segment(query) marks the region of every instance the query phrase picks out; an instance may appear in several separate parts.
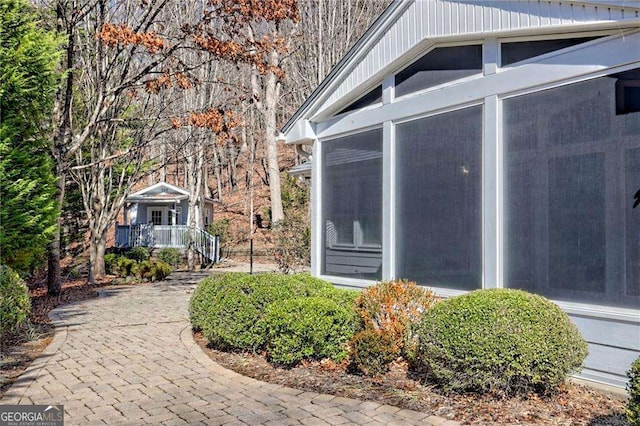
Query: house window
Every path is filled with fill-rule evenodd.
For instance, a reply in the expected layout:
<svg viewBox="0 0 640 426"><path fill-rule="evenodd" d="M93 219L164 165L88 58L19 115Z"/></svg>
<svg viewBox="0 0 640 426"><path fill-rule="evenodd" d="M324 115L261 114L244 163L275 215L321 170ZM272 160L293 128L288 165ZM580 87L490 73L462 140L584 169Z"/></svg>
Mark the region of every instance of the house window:
<svg viewBox="0 0 640 426"><path fill-rule="evenodd" d="M162 210L151 210L151 221L153 225L162 225Z"/></svg>
<svg viewBox="0 0 640 426"><path fill-rule="evenodd" d="M346 137L322 142L323 186L322 200L324 228L324 239L323 274L335 276L370 279L381 279L382 251L382 131L378 129Z"/></svg>
<svg viewBox="0 0 640 426"><path fill-rule="evenodd" d="M359 109L382 102L382 86L377 86L377 87L343 109L339 111L336 115L337 115L352 111Z"/></svg>
<svg viewBox="0 0 640 426"><path fill-rule="evenodd" d="M551 52L567 48L599 38L600 37L582 37L578 38L573 38L545 40L514 42L505 42L501 43L501 65L505 66L531 58L536 57Z"/></svg>
<svg viewBox="0 0 640 426"><path fill-rule="evenodd" d="M434 49L395 75L395 95L398 97L441 84L459 79L482 72L482 45L473 45L469 46L443 47Z"/></svg>
<svg viewBox="0 0 640 426"><path fill-rule="evenodd" d="M506 179L505 183L506 245L505 254L506 286L528 290L554 299L617 306L640 307L640 212L631 208L634 194L640 187L640 113L616 115L616 83L622 74L604 77L504 100L503 111Z"/></svg>
<svg viewBox="0 0 640 426"><path fill-rule="evenodd" d="M396 240L397 276L415 281L424 285L456 289L469 290L481 287L482 268L481 215L482 163L482 106L476 106L396 125L397 158L396 189L397 198L396 217L397 236Z"/></svg>

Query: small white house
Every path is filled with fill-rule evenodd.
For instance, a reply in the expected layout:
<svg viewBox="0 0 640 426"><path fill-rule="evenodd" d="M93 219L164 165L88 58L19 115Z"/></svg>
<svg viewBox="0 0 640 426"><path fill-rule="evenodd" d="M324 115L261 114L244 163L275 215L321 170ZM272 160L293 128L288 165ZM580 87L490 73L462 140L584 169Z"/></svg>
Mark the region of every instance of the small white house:
<svg viewBox="0 0 640 426"><path fill-rule="evenodd" d="M403 0L392 3L281 130L286 143L306 145L312 153L312 273L340 285L363 287L385 279L405 278L433 288L439 295L454 296L475 288L516 287L543 295L562 305L576 323L591 346L581 377L623 387L626 371L640 352L640 208L633 209L633 195L640 187L640 2L628 0Z"/></svg>
<svg viewBox="0 0 640 426"><path fill-rule="evenodd" d="M218 260L218 238L209 234L206 230L207 226L213 222L213 208L214 200L207 198L201 198L196 206L195 217L196 226L191 228L188 213L189 192L182 188L164 182L160 182L134 193L127 197L123 216L124 224L116 224L116 246L123 248L139 246L158 248L168 247L185 248L191 243L207 259L214 262Z"/></svg>
<svg viewBox="0 0 640 426"><path fill-rule="evenodd" d="M189 193L187 190L165 182L160 182L142 189L128 196L125 201L124 224L136 225L152 223L154 225L189 225L188 210ZM200 224L205 227L211 223L213 218L213 208L214 200L205 197L196 206L196 224Z"/></svg>

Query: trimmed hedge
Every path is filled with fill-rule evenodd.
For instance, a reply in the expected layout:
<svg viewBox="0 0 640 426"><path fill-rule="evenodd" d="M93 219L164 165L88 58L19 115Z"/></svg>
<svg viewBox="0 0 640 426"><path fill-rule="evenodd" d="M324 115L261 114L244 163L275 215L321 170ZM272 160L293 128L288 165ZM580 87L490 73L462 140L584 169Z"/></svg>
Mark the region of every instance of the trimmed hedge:
<svg viewBox="0 0 640 426"><path fill-rule="evenodd" d="M627 387L629 394L629 400L627 404L626 415L627 419L632 426L640 426L640 356L632 364L631 368L627 373L629 380Z"/></svg>
<svg viewBox="0 0 640 426"><path fill-rule="evenodd" d="M440 302L425 313L420 324L416 329L418 341L416 351L410 355L411 369L447 391L510 394L524 394L529 392L548 393L554 391L566 378L569 374L579 369L587 354L587 345L577 328L558 306L542 297L518 290L506 289L476 290L467 294Z"/></svg>
<svg viewBox="0 0 640 426"><path fill-rule="evenodd" d="M259 326L266 308L269 304L297 297L321 296L338 297L339 292L329 283L305 274L296 275L270 274L249 275L244 273L228 273L220 276L208 278L201 282L195 292L190 305L190 317L195 330L201 329L205 338L215 347L222 349L239 350L256 350L265 344L265 330Z"/></svg>
<svg viewBox="0 0 640 426"><path fill-rule="evenodd" d="M0 337L15 330L27 317L31 308L31 304L27 286L17 273L4 264L0 264Z"/></svg>
<svg viewBox="0 0 640 426"><path fill-rule="evenodd" d="M304 359L314 359L318 360L327 358L339 362L347 356L346 344L355 332L358 326L357 316L350 306L342 306L335 301L324 297L303 297L270 304L266 309L261 328L265 329L267 357L270 361L287 366L295 365Z"/></svg>

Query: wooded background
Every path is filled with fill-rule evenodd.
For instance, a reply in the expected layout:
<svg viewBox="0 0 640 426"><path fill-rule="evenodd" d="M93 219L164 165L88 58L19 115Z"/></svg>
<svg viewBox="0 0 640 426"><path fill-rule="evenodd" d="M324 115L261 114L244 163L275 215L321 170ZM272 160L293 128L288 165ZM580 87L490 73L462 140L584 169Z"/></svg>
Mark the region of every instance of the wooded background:
<svg viewBox="0 0 640 426"><path fill-rule="evenodd" d="M130 192L162 180L189 190L191 219L199 196L217 199L212 230L222 234L226 248L245 247L250 238L277 255L280 244L292 243L297 251L308 247L308 191L304 183L286 176L285 171L301 161L294 148L276 142L277 131L386 7L390 1L350 0L231 0L190 1L164 0L60 0L50 1L2 0L2 28L14 28L16 20L47 42L45 51L36 53L39 63L51 71L45 74L37 70L20 76L29 84L49 78L52 82L37 113L30 116L38 135L10 133L12 111L5 105L14 86L2 76L2 123L2 151L24 153L35 147L42 160L35 166L15 157L12 163L2 163L6 170L29 167L40 171L22 182L31 191L27 197L48 200L49 217L39 219L40 228L31 230L40 237L25 245L2 251L2 262L29 274L37 270L47 252L49 292L59 293L62 259L69 255L87 254L90 282L104 273L104 255L109 243L109 236ZM14 60L8 55L25 42L25 31L3 31L3 36L14 41L14 48L3 49L2 66ZM3 221L26 216L19 205L6 206L11 193L2 191ZM269 229L256 229L255 213ZM6 172L0 185L7 186L10 174ZM3 225L2 242L11 240Z"/></svg>

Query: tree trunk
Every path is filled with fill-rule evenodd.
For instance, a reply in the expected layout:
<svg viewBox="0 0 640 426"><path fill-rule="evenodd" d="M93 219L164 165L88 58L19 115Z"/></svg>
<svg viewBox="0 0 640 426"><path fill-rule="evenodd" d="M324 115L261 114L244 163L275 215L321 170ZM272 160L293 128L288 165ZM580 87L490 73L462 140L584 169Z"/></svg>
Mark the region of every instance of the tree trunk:
<svg viewBox="0 0 640 426"><path fill-rule="evenodd" d="M106 246L104 235L92 235L90 240L89 255L89 284L95 284L95 279L104 276L106 272L105 269L104 257Z"/></svg>
<svg viewBox="0 0 640 426"><path fill-rule="evenodd" d="M278 96L278 90L276 77L273 73L269 73L265 78L265 95L262 112L265 124L265 131L264 136L267 147L267 155L271 209L271 219L273 224L283 220L284 216L281 193L281 188L280 171L278 157L278 150L276 138L276 111Z"/></svg>
<svg viewBox="0 0 640 426"><path fill-rule="evenodd" d="M56 227L48 252L47 288L49 295L55 296L60 294L61 290L61 269L60 265L61 253L61 231L63 223L62 207L65 195L66 183L66 166L57 160L56 168L58 179L56 182L56 202L61 211L56 220Z"/></svg>

